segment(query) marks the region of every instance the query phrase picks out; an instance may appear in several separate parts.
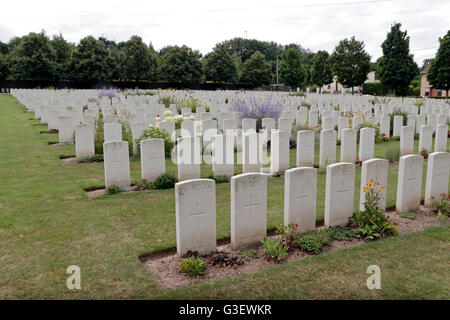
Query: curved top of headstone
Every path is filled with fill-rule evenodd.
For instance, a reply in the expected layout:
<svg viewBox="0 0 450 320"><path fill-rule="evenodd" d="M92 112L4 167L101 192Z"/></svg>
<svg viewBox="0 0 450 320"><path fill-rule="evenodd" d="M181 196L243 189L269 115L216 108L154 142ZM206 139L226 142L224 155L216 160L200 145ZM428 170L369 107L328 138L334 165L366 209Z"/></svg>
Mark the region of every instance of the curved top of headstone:
<svg viewBox="0 0 450 320"><path fill-rule="evenodd" d="M192 179L179 182L175 184L175 189L176 193L183 194L188 194L192 193L205 191L210 190L215 187L215 181L211 179L205 179L199 178L201 179Z"/></svg>
<svg viewBox="0 0 450 320"><path fill-rule="evenodd" d="M235 184L236 185L242 185L250 187L250 186L259 185L267 182L267 176L260 173L245 173L237 175L231 177L231 182Z"/></svg>

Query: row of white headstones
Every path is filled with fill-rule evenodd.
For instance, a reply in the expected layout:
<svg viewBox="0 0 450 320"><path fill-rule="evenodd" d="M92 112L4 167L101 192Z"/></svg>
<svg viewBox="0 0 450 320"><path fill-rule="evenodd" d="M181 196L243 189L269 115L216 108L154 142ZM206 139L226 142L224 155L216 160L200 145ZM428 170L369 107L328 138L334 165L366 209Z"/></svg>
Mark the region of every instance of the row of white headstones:
<svg viewBox="0 0 450 320"><path fill-rule="evenodd" d="M216 210L215 181L208 179L192 179L175 184L177 254L182 257L189 251L197 251L201 254L207 254L216 249ZM231 244L233 249L242 249L253 245L266 237L267 223L267 175L259 173L244 173L231 177ZM316 229L316 205L317 169L310 167L297 167L285 171L284 202L284 225L297 224L300 233ZM324 224L326 228L339 225L345 227L353 213L355 178L355 164L340 162L326 167L326 182ZM422 186L422 174L424 158L418 155L407 155L400 158L397 188L396 208L398 212L410 212L419 208ZM434 152L429 155L428 161L425 194L425 204L429 204L432 199L439 199L441 193L448 193L450 154L446 152ZM388 160L375 158L362 162L360 201L360 209L364 211L365 194L363 190L364 186L374 180L382 186L379 208L385 209L388 179Z"/></svg>
<svg viewBox="0 0 450 320"><path fill-rule="evenodd" d="M289 143L289 132L271 129L271 137L270 156L268 153L266 132L260 133L253 131L245 132L242 137L237 137L231 129L224 134L216 135L217 129L211 129L212 133L202 158L201 138L194 136L183 136L177 140L177 145L172 153L172 161L178 165L178 179L181 181L189 179L200 178L200 168L202 163L212 164L214 175L231 177L234 173L234 149L238 146L237 162L242 165L243 173L260 172L274 174L288 169L290 156ZM124 188L130 188L129 154L128 142L122 140L121 124L117 123L105 124L105 132L104 155L106 187L114 185ZM163 139L148 139L140 141L142 180L153 181L161 174L165 172L165 152ZM315 132L310 130L297 131L296 166L314 166ZM323 168L328 165L336 162L337 136L336 130L327 129L320 132L319 168ZM76 127L76 152L79 157L93 154L94 150L93 127L88 125L81 125ZM357 146L356 131L350 128L342 129L340 161L344 162L355 163ZM360 131L359 160L364 161L374 157L375 137L375 128L362 128ZM400 142L400 155L413 154L414 146L414 127L404 126L401 131ZM419 142L419 151L432 152L432 128L428 125L423 125L420 131ZM434 148L434 152L447 152L447 125L438 125ZM262 166L270 163L270 167Z"/></svg>

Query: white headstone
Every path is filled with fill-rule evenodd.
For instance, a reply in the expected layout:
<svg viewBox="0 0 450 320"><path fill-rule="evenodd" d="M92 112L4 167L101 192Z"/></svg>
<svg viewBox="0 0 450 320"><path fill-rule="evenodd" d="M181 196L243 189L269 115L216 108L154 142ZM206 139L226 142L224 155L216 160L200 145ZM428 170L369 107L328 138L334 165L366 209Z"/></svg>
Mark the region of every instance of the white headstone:
<svg viewBox="0 0 450 320"><path fill-rule="evenodd" d="M270 172L273 174L278 172L283 171L289 168L289 132L286 131L274 130L271 135L271 149L270 158L271 156Z"/></svg>
<svg viewBox="0 0 450 320"><path fill-rule="evenodd" d="M201 155L200 138L191 136L192 137L182 137L178 139L177 148L178 177L178 180L181 181L192 179L196 179L200 178L200 168L202 160Z"/></svg>
<svg viewBox="0 0 450 320"><path fill-rule="evenodd" d="M119 123L104 123L104 142L115 141L121 141L122 139L122 125Z"/></svg>
<svg viewBox="0 0 450 320"><path fill-rule="evenodd" d="M95 153L94 134L94 130L93 125L81 124L74 127L75 135L75 143L76 157L77 159L85 157L93 156Z"/></svg>
<svg viewBox="0 0 450 320"><path fill-rule="evenodd" d="M314 156L315 140L315 136L314 131L310 130L302 130L297 132L297 138L296 161L296 166L301 167L305 166L312 167L314 166Z"/></svg>
<svg viewBox="0 0 450 320"><path fill-rule="evenodd" d="M441 194L448 194L449 175L450 165L450 153L444 152L435 152L429 154L428 158L427 171L426 181L425 196L425 205L430 205L433 200L440 201L442 197Z"/></svg>
<svg viewBox="0 0 450 320"><path fill-rule="evenodd" d="M429 154L432 150L432 127L428 125L422 125L420 129L419 138L419 152L421 152L425 149Z"/></svg>
<svg viewBox="0 0 450 320"><path fill-rule="evenodd" d="M379 209L384 210L386 207L386 199L388 179L388 171L389 161L385 159L374 158L366 161L362 162L361 177L360 200L360 210L363 211L365 210L364 203L365 205L365 194L364 189L366 184L372 184L374 182L379 184L375 186L380 192L380 199L378 203Z"/></svg>
<svg viewBox="0 0 450 320"><path fill-rule="evenodd" d="M73 143L73 131L74 133L73 124L73 118L69 116L59 116L59 133L59 142L62 143Z"/></svg>
<svg viewBox="0 0 450 320"><path fill-rule="evenodd" d="M320 151L319 168L323 168L330 164L334 163L336 160L336 130L322 130L320 133Z"/></svg>
<svg viewBox="0 0 450 320"><path fill-rule="evenodd" d="M215 184L214 180L208 179L195 179L176 183L175 188L176 216L176 229L177 251L178 256L182 257L189 251L195 252L196 251L200 254L208 254L216 250L216 207Z"/></svg>
<svg viewBox="0 0 450 320"><path fill-rule="evenodd" d="M212 165L213 171L215 176L225 176L230 177L234 175L234 137L231 135L214 135L212 142L213 146L212 148L213 152L212 161Z"/></svg>
<svg viewBox="0 0 450 320"><path fill-rule="evenodd" d="M337 225L344 226L348 223L349 219L353 214L354 195L355 173L355 164L349 163L337 163L328 166L326 170L326 186L324 224L326 228Z"/></svg>
<svg viewBox="0 0 450 320"><path fill-rule="evenodd" d="M403 126L401 130L400 141L400 155L402 156L410 154L413 154L414 142L414 134L415 130L414 127L410 126Z"/></svg>
<svg viewBox="0 0 450 320"><path fill-rule="evenodd" d="M314 230L316 225L316 198L317 176L317 169L309 167L300 167L298 168L293 168L285 171L284 218L284 223L286 226L290 224L298 225L298 231L303 232Z"/></svg>
<svg viewBox="0 0 450 320"><path fill-rule="evenodd" d="M434 153L435 152L446 152L447 150L448 129L448 125L438 125L436 128Z"/></svg>
<svg viewBox="0 0 450 320"><path fill-rule="evenodd" d="M351 128L347 128L342 130L341 137L340 158L340 162L344 162L355 163L356 159L356 130L355 130Z"/></svg>
<svg viewBox="0 0 450 320"><path fill-rule="evenodd" d="M161 174L165 173L165 158L164 143L164 139L156 138L152 138L140 141L141 161L141 169L142 179L151 182L155 181Z"/></svg>
<svg viewBox="0 0 450 320"><path fill-rule="evenodd" d="M233 249L239 249L259 243L259 241L264 239L266 235L267 223L267 176L255 173L247 173L234 176L231 179L231 243Z"/></svg>
<svg viewBox="0 0 450 320"><path fill-rule="evenodd" d="M399 213L417 210L419 208L421 196L422 174L424 158L418 155L408 155L400 157L397 190L396 208Z"/></svg>
<svg viewBox="0 0 450 320"><path fill-rule="evenodd" d="M129 152L128 141L111 141L103 143L104 160L105 182L106 188L107 188L113 185L117 186L125 190L130 187L130 171Z"/></svg>

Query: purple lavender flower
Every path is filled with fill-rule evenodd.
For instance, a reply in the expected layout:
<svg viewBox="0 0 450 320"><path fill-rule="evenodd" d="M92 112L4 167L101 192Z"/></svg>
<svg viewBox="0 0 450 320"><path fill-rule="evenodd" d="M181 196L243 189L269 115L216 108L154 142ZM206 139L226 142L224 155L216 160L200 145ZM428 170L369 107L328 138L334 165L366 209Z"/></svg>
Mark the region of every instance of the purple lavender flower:
<svg viewBox="0 0 450 320"><path fill-rule="evenodd" d="M262 120L264 118L271 118L278 119L283 111L282 105L280 102L272 103L272 96L270 96L262 102L256 100L256 98L250 96L250 105L248 105L246 101L238 99L233 104L233 110L237 112L242 112L242 118L253 118L258 120Z"/></svg>
<svg viewBox="0 0 450 320"><path fill-rule="evenodd" d="M103 87L98 93L98 98L100 99L105 96L107 96L109 98L115 97L117 96L115 90L111 85L109 88Z"/></svg>

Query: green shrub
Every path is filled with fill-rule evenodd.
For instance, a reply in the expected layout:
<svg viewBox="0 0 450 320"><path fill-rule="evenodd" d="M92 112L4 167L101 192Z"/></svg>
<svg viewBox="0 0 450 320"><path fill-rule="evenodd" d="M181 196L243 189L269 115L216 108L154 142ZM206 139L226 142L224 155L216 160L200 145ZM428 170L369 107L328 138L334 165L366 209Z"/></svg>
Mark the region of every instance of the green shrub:
<svg viewBox="0 0 450 320"><path fill-rule="evenodd" d="M145 180L139 180L135 185L137 186L139 190L151 190L155 189L155 186L153 182L149 182Z"/></svg>
<svg viewBox="0 0 450 320"><path fill-rule="evenodd" d="M91 163L102 162L104 161L104 157L103 154L96 154L92 156L81 157L78 159L77 160L78 163Z"/></svg>
<svg viewBox="0 0 450 320"><path fill-rule="evenodd" d="M435 199L432 199L431 206L434 210L434 211L438 213L438 218L440 218L443 222L447 219L450 214L450 194L444 194L444 193L440 195L441 199L439 201Z"/></svg>
<svg viewBox="0 0 450 320"><path fill-rule="evenodd" d="M403 117L403 126L406 126L408 113L398 108L394 108L390 114L389 113L390 119L390 132L393 133L394 123L394 117L399 115Z"/></svg>
<svg viewBox="0 0 450 320"><path fill-rule="evenodd" d="M288 254L289 248L288 246L284 245L280 238L277 237L267 238L267 236L265 240L261 240L262 243L264 248L264 252L265 252L269 260L272 260L276 262L280 262L285 258L286 258Z"/></svg>
<svg viewBox="0 0 450 320"><path fill-rule="evenodd" d="M159 99L159 103L165 105L165 108L169 108L171 104L175 104L176 102L174 98L170 96L160 96Z"/></svg>
<svg viewBox="0 0 450 320"><path fill-rule="evenodd" d="M357 136L360 137L360 129L363 128L371 128L375 129L375 142L380 142L382 139L380 128L378 125L365 121L364 121L358 126L357 131Z"/></svg>
<svg viewBox="0 0 450 320"><path fill-rule="evenodd" d="M398 145L391 145L386 149L384 157L391 162L398 161L400 156L400 149Z"/></svg>
<svg viewBox="0 0 450 320"><path fill-rule="evenodd" d="M94 147L95 145L95 154L103 154L104 131L104 123L103 116L101 112L99 112L97 120L95 122Z"/></svg>
<svg viewBox="0 0 450 320"><path fill-rule="evenodd" d="M178 180L177 178L172 175L168 173L163 173L165 174L162 174L155 180L153 184L155 189L167 189L174 188L175 184Z"/></svg>
<svg viewBox="0 0 450 320"><path fill-rule="evenodd" d="M170 135L166 130L151 126L149 129L143 131L141 135L136 141L137 151L139 155L140 153L140 141L143 140L151 138L162 138L164 141L164 146L165 156L166 158L170 158L173 149L175 144L172 140Z"/></svg>
<svg viewBox="0 0 450 320"><path fill-rule="evenodd" d="M119 186L114 185L109 186L106 190L106 194L108 195L112 195L117 194L122 192L122 191Z"/></svg>
<svg viewBox="0 0 450 320"><path fill-rule="evenodd" d="M342 241L346 241L351 240L351 239L353 235L353 231L348 227L336 226L334 226L329 228L329 234L332 240Z"/></svg>
<svg viewBox="0 0 450 320"><path fill-rule="evenodd" d="M281 240L286 246L291 247L295 246L294 241L295 243L295 240L300 234L298 230L298 224L295 224L295 226L292 222L290 225L284 226L284 225L277 227L276 232L276 234L280 236Z"/></svg>
<svg viewBox="0 0 450 320"><path fill-rule="evenodd" d="M309 253L313 253L317 254L326 246L330 245L331 241L330 235L327 230L323 229L319 230L314 230L299 236L295 241L295 244L304 251Z"/></svg>
<svg viewBox="0 0 450 320"><path fill-rule="evenodd" d="M365 210L356 212L350 220L350 223L353 228L354 235L358 238L363 238L371 240L387 236L398 234L398 229L384 216L384 211L379 208L378 205L381 195L381 193L385 187L381 185L376 181L370 180L369 183L364 186L363 191L365 194L365 201L364 206Z"/></svg>
<svg viewBox="0 0 450 320"><path fill-rule="evenodd" d="M238 256L244 260L250 260L256 257L256 250L252 249L246 249L248 250L241 251Z"/></svg>
<svg viewBox="0 0 450 320"><path fill-rule="evenodd" d="M180 263L180 264L179 268L180 272L192 277L204 276L205 272L205 262L203 258L199 257L191 256L192 257L184 258Z"/></svg>
<svg viewBox="0 0 450 320"><path fill-rule="evenodd" d="M389 88L384 85L380 82L375 82L371 83L364 83L363 86L363 90L364 94L366 94L378 96L383 96L389 93Z"/></svg>
<svg viewBox="0 0 450 320"><path fill-rule="evenodd" d="M212 173L211 172L208 176L208 178L214 180L216 184L227 183L229 182L229 178L228 177L224 175L218 176L216 176Z"/></svg>
<svg viewBox="0 0 450 320"><path fill-rule="evenodd" d="M188 108L190 109L192 113L196 113L196 111L197 107L201 107L202 105L200 101L191 97L187 98L189 99L184 99L184 100L177 103L177 110L179 114L182 114L182 108ZM206 112L209 112L209 106L205 105Z"/></svg>

